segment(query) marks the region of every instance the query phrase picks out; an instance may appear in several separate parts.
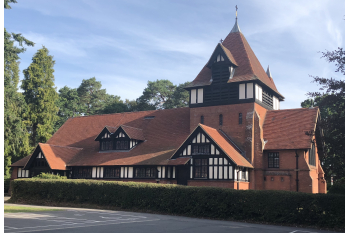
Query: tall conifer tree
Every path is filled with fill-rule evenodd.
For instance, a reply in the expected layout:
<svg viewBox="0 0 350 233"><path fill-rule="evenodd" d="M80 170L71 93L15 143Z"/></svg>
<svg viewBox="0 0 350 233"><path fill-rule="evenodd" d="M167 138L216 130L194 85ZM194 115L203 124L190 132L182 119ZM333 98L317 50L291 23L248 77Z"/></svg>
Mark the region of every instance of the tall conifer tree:
<svg viewBox="0 0 350 233"><path fill-rule="evenodd" d="M22 120L23 113L26 111L26 105L22 94L18 92L19 74L19 54L24 52L26 50L22 45L34 46L34 43L26 39L20 34L10 33L4 28L4 173L5 177L9 175L10 168L9 165L24 157L30 153L29 139L25 124ZM8 3L16 3L16 0L4 0L4 9L11 9ZM19 43L20 47L15 46L15 42Z"/></svg>
<svg viewBox="0 0 350 233"><path fill-rule="evenodd" d="M24 75L24 79L22 82L21 88L24 90L23 94L28 107L26 118L30 126L31 138L31 143L33 147L39 142L46 142L51 137L54 132L54 127L58 117L57 115L58 109L57 105L58 95L54 86L54 68L55 61L53 60L53 56L49 55L49 50L43 46L43 48L38 50L32 59L32 62L28 68L23 71Z"/></svg>

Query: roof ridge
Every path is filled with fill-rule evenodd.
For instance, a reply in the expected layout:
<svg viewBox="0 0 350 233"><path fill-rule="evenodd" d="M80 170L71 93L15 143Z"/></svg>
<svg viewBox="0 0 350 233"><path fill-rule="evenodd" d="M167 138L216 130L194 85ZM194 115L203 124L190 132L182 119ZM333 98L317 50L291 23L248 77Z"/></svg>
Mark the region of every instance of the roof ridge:
<svg viewBox="0 0 350 233"><path fill-rule="evenodd" d="M319 109L319 107L317 106L312 107L314 108L297 108L287 109L273 110L267 110L267 112L275 112L279 111L277 112L284 111L289 111L304 110L312 110Z"/></svg>

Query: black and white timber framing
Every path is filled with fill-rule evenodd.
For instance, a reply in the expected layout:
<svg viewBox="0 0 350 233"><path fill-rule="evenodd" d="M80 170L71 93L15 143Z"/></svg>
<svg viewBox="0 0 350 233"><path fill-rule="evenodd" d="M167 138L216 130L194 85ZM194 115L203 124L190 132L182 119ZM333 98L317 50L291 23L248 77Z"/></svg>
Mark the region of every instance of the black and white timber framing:
<svg viewBox="0 0 350 233"><path fill-rule="evenodd" d="M249 173L249 169L244 167L237 166L233 160L225 154L225 153L206 133L202 128L198 126L186 140L173 156L172 159L175 159L181 157L189 157L190 161L188 162L189 172L189 179L223 180L233 180L248 181ZM236 148L238 152L241 149Z"/></svg>

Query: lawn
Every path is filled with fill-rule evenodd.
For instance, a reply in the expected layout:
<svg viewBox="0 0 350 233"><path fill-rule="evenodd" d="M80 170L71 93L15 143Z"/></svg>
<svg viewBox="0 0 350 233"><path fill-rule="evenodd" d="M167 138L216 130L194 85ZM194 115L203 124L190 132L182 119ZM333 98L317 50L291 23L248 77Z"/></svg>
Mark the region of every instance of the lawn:
<svg viewBox="0 0 350 233"><path fill-rule="evenodd" d="M54 209L44 208L34 207L14 206L4 205L4 213L8 213L25 212L30 212L47 211L58 211L62 209Z"/></svg>

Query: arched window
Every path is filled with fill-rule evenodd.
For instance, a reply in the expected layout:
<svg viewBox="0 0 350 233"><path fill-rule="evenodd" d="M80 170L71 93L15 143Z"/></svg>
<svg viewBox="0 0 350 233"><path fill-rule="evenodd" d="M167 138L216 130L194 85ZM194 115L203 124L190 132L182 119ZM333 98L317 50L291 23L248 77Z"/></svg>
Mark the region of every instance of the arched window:
<svg viewBox="0 0 350 233"><path fill-rule="evenodd" d="M239 124L242 124L242 113L239 113Z"/></svg>
<svg viewBox="0 0 350 233"><path fill-rule="evenodd" d="M221 113L219 116L219 125L222 126L223 122L223 116Z"/></svg>
<svg viewBox="0 0 350 233"><path fill-rule="evenodd" d="M204 116L202 115L200 119L201 124L204 124Z"/></svg>

